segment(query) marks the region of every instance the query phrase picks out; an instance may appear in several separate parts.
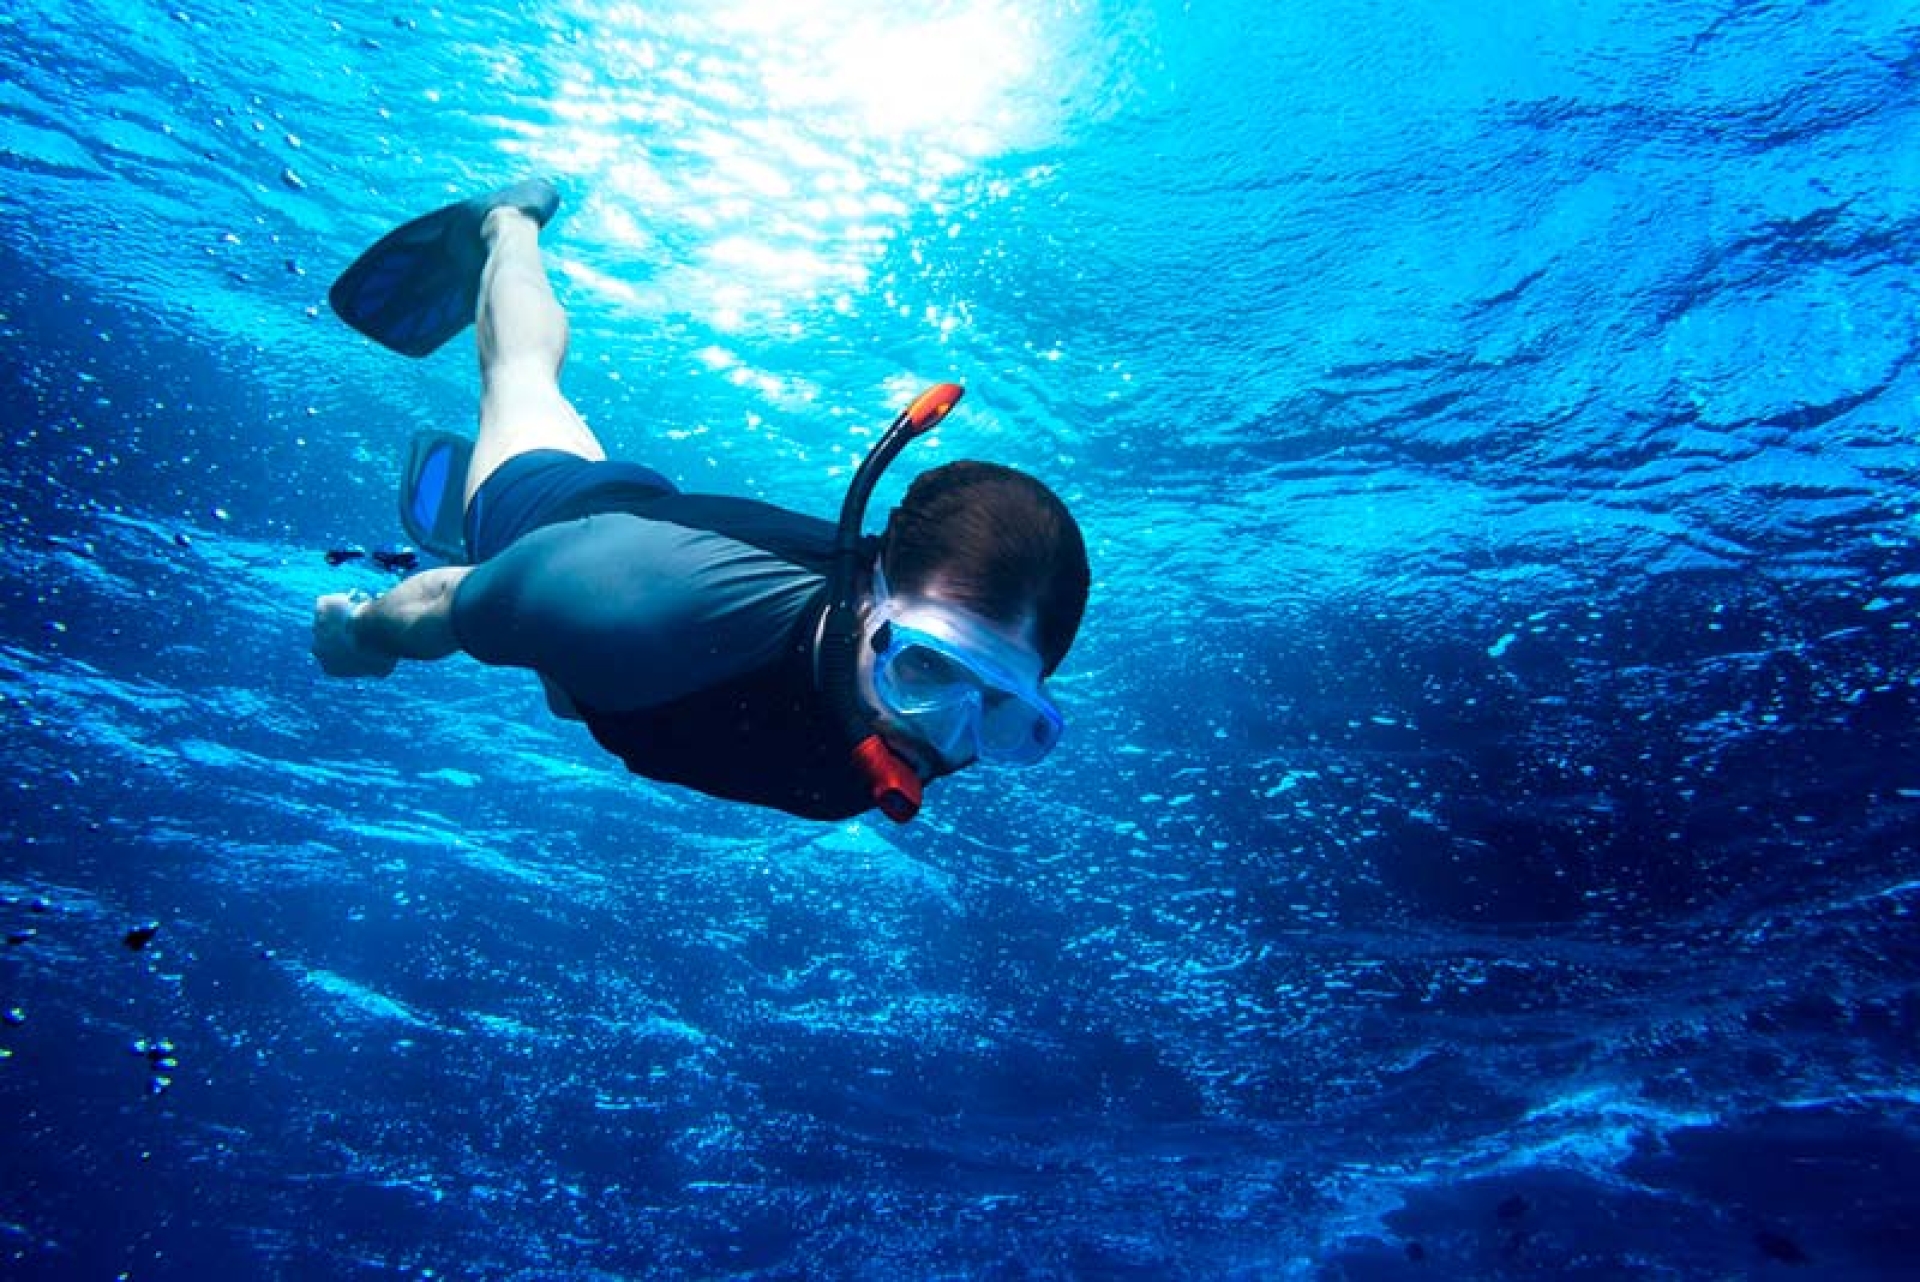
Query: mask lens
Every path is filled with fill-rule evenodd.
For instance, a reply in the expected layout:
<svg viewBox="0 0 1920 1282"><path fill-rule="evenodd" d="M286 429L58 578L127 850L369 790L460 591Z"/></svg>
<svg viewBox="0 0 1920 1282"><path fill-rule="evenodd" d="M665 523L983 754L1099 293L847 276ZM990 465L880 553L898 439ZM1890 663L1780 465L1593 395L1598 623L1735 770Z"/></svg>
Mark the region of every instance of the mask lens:
<svg viewBox="0 0 1920 1282"><path fill-rule="evenodd" d="M887 667L887 680L902 707L927 707L944 705L961 699L978 688L978 680L971 671L955 659L929 646L910 644L903 648Z"/></svg>
<svg viewBox="0 0 1920 1282"><path fill-rule="evenodd" d="M982 756L1017 764L1028 764L1043 758L1057 743L1061 728L1056 720L1017 696L1003 691L992 691L982 705L979 738Z"/></svg>

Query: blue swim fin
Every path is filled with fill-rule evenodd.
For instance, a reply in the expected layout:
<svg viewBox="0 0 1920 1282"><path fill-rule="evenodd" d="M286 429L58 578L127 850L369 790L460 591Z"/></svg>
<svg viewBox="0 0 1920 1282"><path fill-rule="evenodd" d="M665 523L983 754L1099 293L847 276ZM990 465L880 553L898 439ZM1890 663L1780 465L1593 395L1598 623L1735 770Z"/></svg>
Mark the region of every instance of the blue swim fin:
<svg viewBox="0 0 1920 1282"><path fill-rule="evenodd" d="M464 488L473 446L466 438L449 432L425 431L414 435L409 450L400 490L400 517L409 538L416 546L451 564L465 564L464 519Z"/></svg>
<svg viewBox="0 0 1920 1282"><path fill-rule="evenodd" d="M550 182L536 178L446 207L413 220L388 233L351 264L329 290L329 303L345 323L390 349L415 358L429 355L473 322L487 250L480 230L489 211L502 206L520 208L544 227L558 207L559 195Z"/></svg>

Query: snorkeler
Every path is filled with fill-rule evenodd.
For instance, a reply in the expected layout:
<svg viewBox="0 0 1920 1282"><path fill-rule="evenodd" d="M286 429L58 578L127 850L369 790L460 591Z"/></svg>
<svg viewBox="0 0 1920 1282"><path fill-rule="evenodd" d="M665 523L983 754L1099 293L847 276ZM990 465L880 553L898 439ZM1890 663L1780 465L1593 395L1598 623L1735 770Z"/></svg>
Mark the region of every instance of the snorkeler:
<svg viewBox="0 0 1920 1282"><path fill-rule="evenodd" d="M813 819L841 819L877 807L902 822L918 809L923 784L974 763L1032 765L1054 748L1064 723L1044 686L1077 635L1090 584L1083 536L1062 501L1032 476L992 463L957 461L917 476L879 537L863 536L860 521L877 477L903 446L950 411L962 389L941 383L904 410L855 475L837 524L743 498L683 493L663 475L634 462L612 461L558 387L569 327L542 265L538 236L559 205L552 185L535 179L430 213L391 232L346 270L329 296L342 319L395 351L423 357L476 321L482 384L478 438L469 444L441 433L416 446L402 500L411 525L451 527L455 565L419 572L379 597L329 593L315 602L312 652L333 677L387 676L401 659L434 660L462 651L486 664L529 668L540 676L554 714L579 721L635 774Z"/></svg>

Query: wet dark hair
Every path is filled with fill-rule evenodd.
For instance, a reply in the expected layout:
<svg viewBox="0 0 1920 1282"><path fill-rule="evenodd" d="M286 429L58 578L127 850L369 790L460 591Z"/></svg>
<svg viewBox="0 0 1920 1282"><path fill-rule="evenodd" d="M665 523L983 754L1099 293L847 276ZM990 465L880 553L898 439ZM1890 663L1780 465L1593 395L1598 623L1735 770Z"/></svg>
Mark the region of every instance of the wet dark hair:
<svg viewBox="0 0 1920 1282"><path fill-rule="evenodd" d="M1082 533L1064 503L1040 481L1012 468L978 461L957 461L917 475L900 504L891 513L881 539L882 566L892 591L914 593L938 578L956 603L998 623L1016 624L1031 607L1044 672L1050 675L1067 653L1082 621L1091 577Z"/></svg>

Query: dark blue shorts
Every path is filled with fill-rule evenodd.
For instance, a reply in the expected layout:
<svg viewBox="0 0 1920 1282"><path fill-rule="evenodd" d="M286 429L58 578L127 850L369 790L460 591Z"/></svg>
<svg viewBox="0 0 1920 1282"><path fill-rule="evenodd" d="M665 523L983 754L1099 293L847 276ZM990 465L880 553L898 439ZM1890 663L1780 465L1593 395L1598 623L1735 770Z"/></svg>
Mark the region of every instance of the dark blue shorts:
<svg viewBox="0 0 1920 1282"><path fill-rule="evenodd" d="M480 564L532 530L602 512L630 511L652 499L678 493L676 485L655 470L628 461L591 461L563 451L536 450L513 457L494 472L475 495L465 514L464 535L470 563Z"/></svg>

